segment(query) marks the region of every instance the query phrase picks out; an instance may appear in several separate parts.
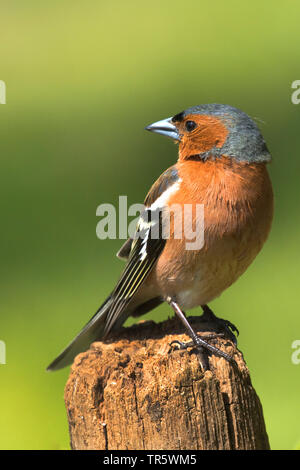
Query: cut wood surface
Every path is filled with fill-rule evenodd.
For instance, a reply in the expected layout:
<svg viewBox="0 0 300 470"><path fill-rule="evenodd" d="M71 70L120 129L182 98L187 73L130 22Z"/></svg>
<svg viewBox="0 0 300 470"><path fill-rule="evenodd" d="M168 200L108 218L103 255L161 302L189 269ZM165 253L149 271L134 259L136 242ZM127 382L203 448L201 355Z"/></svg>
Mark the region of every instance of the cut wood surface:
<svg viewBox="0 0 300 470"><path fill-rule="evenodd" d="M249 371L244 361L242 353L226 338L217 338L211 343L235 357L237 367L214 355L209 356L210 370L203 372L195 349L176 350L169 344L174 340L189 341L177 319L173 318L162 323L144 322L129 328L124 328L104 342L94 342L89 350L76 356L65 390L65 398L72 449L141 450L252 449L269 449L261 404L251 382ZM211 326L200 322L197 317L190 317L194 328L203 336L211 333Z"/></svg>

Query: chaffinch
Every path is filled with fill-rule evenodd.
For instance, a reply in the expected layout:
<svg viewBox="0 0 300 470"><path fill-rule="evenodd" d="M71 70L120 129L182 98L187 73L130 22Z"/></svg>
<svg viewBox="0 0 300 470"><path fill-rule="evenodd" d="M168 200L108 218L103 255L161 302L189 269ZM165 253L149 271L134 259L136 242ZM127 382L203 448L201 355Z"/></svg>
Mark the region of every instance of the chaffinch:
<svg viewBox="0 0 300 470"><path fill-rule="evenodd" d="M234 342L236 327L228 321L216 317L207 305L233 283L247 268L261 249L269 234L273 213L273 192L266 165L272 158L257 126L247 114L229 105L207 104L190 108L170 118L156 122L145 129L167 136L179 143L179 155L177 163L165 171L152 186L145 200L144 209L139 218L135 236L127 240L117 255L126 260L126 266L115 288L84 328L59 356L49 365L48 370L57 370L71 363L76 355L88 348L91 342L107 336L111 331L119 328L129 316L141 316L165 301L169 304L184 324L192 340L189 344L179 343L180 348L195 345L202 353L204 348L234 363L230 356L197 335L186 318L184 310L200 306L203 310L203 319L212 321L223 328ZM192 208L191 221L195 237L200 236L194 228L203 227L203 243L195 249L186 249L191 238L182 232L182 217L177 217L181 210L184 214L186 207ZM204 208L204 224L199 224L197 206ZM169 220L168 237L164 236L164 222ZM175 235L181 233L181 237Z"/></svg>

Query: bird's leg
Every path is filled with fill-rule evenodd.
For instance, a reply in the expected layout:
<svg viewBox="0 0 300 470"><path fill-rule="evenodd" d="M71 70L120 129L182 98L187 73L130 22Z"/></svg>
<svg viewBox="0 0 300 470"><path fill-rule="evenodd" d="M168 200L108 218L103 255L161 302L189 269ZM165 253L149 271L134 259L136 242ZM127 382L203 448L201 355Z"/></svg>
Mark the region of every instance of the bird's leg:
<svg viewBox="0 0 300 470"><path fill-rule="evenodd" d="M182 349L185 349L189 347L196 346L200 353L203 363L204 368L207 368L207 358L208 357L204 358L203 351L204 349L208 350L213 353L224 358L231 363L235 363L235 360L231 356L219 349L213 346L203 339L197 335L191 326L186 317L184 312L180 308L178 304L170 298L166 298L167 301L183 324L192 340L191 342L187 343L181 343L177 340L176 343L179 344ZM210 335L210 339L212 336L216 338L216 335Z"/></svg>
<svg viewBox="0 0 300 470"><path fill-rule="evenodd" d="M237 345L237 339L234 333L235 331L238 337L239 333L239 332L235 325L229 321L224 319L218 318L207 305L202 305L203 313L203 314L200 318L201 321L209 323L216 325L216 329L219 330L224 331L225 334L229 336L230 340L236 345Z"/></svg>

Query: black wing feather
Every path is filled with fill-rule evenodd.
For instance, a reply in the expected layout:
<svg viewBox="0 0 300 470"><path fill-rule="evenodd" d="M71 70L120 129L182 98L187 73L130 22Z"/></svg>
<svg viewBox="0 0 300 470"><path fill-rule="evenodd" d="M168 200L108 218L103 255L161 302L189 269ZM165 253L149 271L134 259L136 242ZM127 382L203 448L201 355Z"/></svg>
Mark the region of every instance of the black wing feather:
<svg viewBox="0 0 300 470"><path fill-rule="evenodd" d="M164 247L166 241L161 236L161 212L157 210L154 218L154 212L147 209L141 215L134 240L133 240L128 262L117 285L112 293L113 303L108 314L105 329L105 335L109 332L115 322L126 308L133 296L149 274Z"/></svg>

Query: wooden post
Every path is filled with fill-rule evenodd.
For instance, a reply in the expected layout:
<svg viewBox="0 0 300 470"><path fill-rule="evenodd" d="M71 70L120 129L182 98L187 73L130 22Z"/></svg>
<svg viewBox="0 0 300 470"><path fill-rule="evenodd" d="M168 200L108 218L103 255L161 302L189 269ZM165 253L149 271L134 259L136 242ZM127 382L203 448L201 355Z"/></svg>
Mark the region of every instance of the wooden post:
<svg viewBox="0 0 300 470"><path fill-rule="evenodd" d="M107 341L93 343L90 349L76 357L65 389L65 401L68 415L71 444L72 449L144 450L248 449L270 449L264 422L262 408L258 397L251 383L249 372L242 355L227 338L217 338L213 344L230 354L234 354L238 367L234 367L222 358L213 355L209 357L210 370L203 373L195 350L176 350L169 345L173 340L189 341L177 319L173 318L162 323L144 322L129 328L124 328ZM192 317L192 325L203 336L211 331L210 326L199 322L198 317Z"/></svg>

